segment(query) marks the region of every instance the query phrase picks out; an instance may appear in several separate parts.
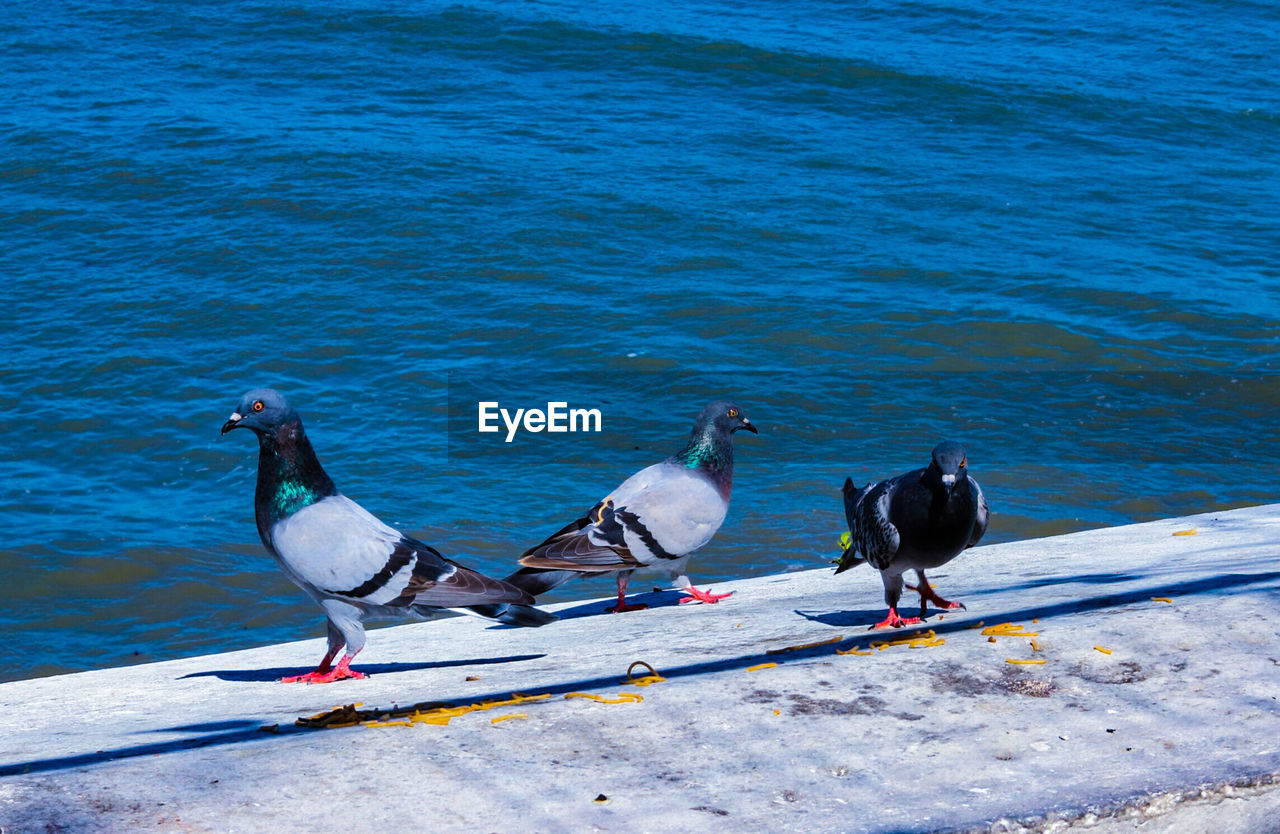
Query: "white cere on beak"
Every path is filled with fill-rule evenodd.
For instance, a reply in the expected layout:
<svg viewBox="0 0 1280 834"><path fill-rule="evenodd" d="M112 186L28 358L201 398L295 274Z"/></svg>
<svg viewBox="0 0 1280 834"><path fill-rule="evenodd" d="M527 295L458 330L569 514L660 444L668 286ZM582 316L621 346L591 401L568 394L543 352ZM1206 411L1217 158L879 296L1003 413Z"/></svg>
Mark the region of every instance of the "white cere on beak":
<svg viewBox="0 0 1280 834"><path fill-rule="evenodd" d="M238 422L244 418L238 412L234 412L229 416L228 421L234 422Z"/></svg>
<svg viewBox="0 0 1280 834"><path fill-rule="evenodd" d="M947 485L950 486L954 484L956 480L956 474L943 474L941 477L942 482Z"/></svg>

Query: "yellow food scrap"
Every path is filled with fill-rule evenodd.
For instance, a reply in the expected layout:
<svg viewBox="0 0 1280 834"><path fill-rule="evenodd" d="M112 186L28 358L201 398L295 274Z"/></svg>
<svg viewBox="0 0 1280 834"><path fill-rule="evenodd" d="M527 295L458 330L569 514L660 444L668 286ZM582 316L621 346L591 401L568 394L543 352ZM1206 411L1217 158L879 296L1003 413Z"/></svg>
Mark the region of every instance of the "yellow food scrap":
<svg viewBox="0 0 1280 834"><path fill-rule="evenodd" d="M1027 660L1007 658L1006 662L1010 664L1019 665L1043 665L1047 663L1047 661L1043 659L1025 659Z"/></svg>
<svg viewBox="0 0 1280 834"><path fill-rule="evenodd" d="M1151 600L1154 601L1167 603L1172 605L1173 599L1166 597L1152 597Z"/></svg>
<svg viewBox="0 0 1280 834"><path fill-rule="evenodd" d="M1109 655L1113 654L1111 649L1098 645L1095 645L1093 648L1097 651Z"/></svg>
<svg viewBox="0 0 1280 834"><path fill-rule="evenodd" d="M1191 528L1186 530L1176 531L1171 534L1174 536L1189 536L1198 534L1197 528Z"/></svg>
<svg viewBox="0 0 1280 834"><path fill-rule="evenodd" d="M855 646L848 650L835 649L837 655L854 655L871 656L876 653L873 651L862 651L859 646Z"/></svg>
<svg viewBox="0 0 1280 834"><path fill-rule="evenodd" d="M453 718L473 712L534 701L549 699L551 694L528 695L513 693L510 699L488 701L466 705L453 705L436 702L425 702L406 707L395 707L385 710L374 709L366 710L355 709L362 704L354 704L335 708L328 712L297 719L295 723L300 726L319 729L333 729L363 724L370 727L405 726L416 724L448 725Z"/></svg>
<svg viewBox="0 0 1280 834"><path fill-rule="evenodd" d="M913 649L945 645L945 638L937 637L935 631L931 629L925 632L919 632L891 640L876 640L869 643L870 647L878 651L882 651L894 646L905 645Z"/></svg>
<svg viewBox="0 0 1280 834"><path fill-rule="evenodd" d="M837 635L829 639L774 649L766 650L766 655L778 654L806 649L817 647L839 642L843 640L843 635Z"/></svg>
<svg viewBox="0 0 1280 834"><path fill-rule="evenodd" d="M1038 636L1038 633L1026 631L1022 625L1010 622L1008 622L984 628L981 633L986 636L1007 637L1031 637Z"/></svg>
<svg viewBox="0 0 1280 834"><path fill-rule="evenodd" d="M765 669L777 667L778 663L765 663L749 667L745 670L748 672L753 672Z"/></svg>
<svg viewBox="0 0 1280 834"><path fill-rule="evenodd" d="M1042 651L1037 642L1034 639L1030 641L1030 645L1033 651L1038 652Z"/></svg>
<svg viewBox="0 0 1280 834"><path fill-rule="evenodd" d="M586 699L601 703L608 704L638 703L643 701L643 697L637 693L621 692L616 698L610 699L602 696L589 693L575 692L565 694L564 699L573 699L577 698Z"/></svg>
<svg viewBox="0 0 1280 834"><path fill-rule="evenodd" d="M497 717L490 720L493 725L504 721L515 719L526 719L529 717L527 713L514 713Z"/></svg>
<svg viewBox="0 0 1280 834"><path fill-rule="evenodd" d="M980 621L977 623L966 627L966 629L978 629L984 626L985 621Z"/></svg>

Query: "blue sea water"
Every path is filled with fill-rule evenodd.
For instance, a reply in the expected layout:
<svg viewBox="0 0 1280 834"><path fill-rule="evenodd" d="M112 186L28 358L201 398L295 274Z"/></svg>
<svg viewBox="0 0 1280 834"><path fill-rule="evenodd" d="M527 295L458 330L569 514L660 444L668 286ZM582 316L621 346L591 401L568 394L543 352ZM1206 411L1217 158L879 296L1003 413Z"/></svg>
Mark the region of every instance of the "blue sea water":
<svg viewBox="0 0 1280 834"><path fill-rule="evenodd" d="M270 384L290 395L338 486L381 516L468 564L502 576L518 554L586 509L631 472L676 450L705 402L734 397L763 431L739 439L734 499L725 528L691 563L697 584L823 565L844 526L838 488L922 465L939 438L961 439L995 511L988 539L1002 541L1275 500L1280 443L1275 428L1280 307L1280 10L1268 3L1172 0L1123 6L1103 2L745 3L483 2L398 9L371 3L10 3L0 31L6 59L0 70L0 401L8 418L0 447L0 625L7 637L0 680L262 644L322 634L322 615L265 556L253 527L254 443L216 432L244 389ZM482 439L472 428L479 399L536 408L555 398L603 411L603 433ZM853 596L879 599L878 580L842 574ZM566 585L559 597L608 594L608 581ZM959 559L943 581L970 582Z"/></svg>

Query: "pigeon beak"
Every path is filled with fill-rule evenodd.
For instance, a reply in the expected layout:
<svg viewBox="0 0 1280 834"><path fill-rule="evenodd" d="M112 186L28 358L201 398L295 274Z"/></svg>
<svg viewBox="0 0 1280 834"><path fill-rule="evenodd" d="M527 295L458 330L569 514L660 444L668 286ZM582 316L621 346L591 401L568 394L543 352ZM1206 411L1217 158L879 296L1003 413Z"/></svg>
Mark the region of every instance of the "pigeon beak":
<svg viewBox="0 0 1280 834"><path fill-rule="evenodd" d="M756 427L747 417L743 416L741 419L741 424L740 428L747 430L758 435L758 430Z"/></svg>
<svg viewBox="0 0 1280 834"><path fill-rule="evenodd" d="M941 477L942 482L947 492L949 493L955 488L957 476L954 474L943 474Z"/></svg>
<svg viewBox="0 0 1280 834"><path fill-rule="evenodd" d="M232 413L227 421L222 425L220 434L224 435L233 429L237 428L243 418L239 413Z"/></svg>

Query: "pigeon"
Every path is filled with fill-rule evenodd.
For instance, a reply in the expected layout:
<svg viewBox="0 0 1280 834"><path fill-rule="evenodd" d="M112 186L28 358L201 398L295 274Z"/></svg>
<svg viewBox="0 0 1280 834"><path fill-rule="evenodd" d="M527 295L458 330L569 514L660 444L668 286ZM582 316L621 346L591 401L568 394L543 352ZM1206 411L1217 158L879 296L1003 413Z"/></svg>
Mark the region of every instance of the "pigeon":
<svg viewBox="0 0 1280 834"><path fill-rule="evenodd" d="M540 626L556 618L531 606L531 594L450 561L433 548L388 526L355 502L339 492L318 461L298 415L280 392L270 389L254 389L245 394L220 431L224 434L241 427L256 433L260 448L255 508L259 536L284 573L323 608L327 616L328 649L315 672L283 678L282 682L324 683L367 676L349 667L366 642L362 620L369 616L431 616L446 608L502 603L501 620L515 625ZM345 644L346 652L335 666L329 665Z"/></svg>
<svg viewBox="0 0 1280 834"><path fill-rule="evenodd" d="M674 586L688 594L681 602L715 603L731 594L715 594L695 588L685 574L688 556L711 540L723 522L729 505L733 470L733 433L742 428L758 435L758 429L735 404L719 401L707 405L697 418L687 444L680 452L631 476L583 515L519 557L522 568L504 580L536 596L584 573L616 573L618 601L609 611L618 612L645 609L644 604L626 604L625 597L629 576L636 568L649 567L663 571L674 580Z"/></svg>
<svg viewBox="0 0 1280 834"><path fill-rule="evenodd" d="M843 488L846 517L851 530L850 543L838 561L837 574L866 561L881 573L889 615L871 628L899 627L920 623L926 614L928 601L945 610L964 608L962 603L943 599L927 582L924 571L943 565L982 538L988 524L989 508L979 484L968 475L966 453L960 444L946 440L933 448L931 465L859 489L847 478ZM918 586L906 585L921 595L921 617L902 618L896 609L904 587L903 572L915 569L919 580Z"/></svg>

